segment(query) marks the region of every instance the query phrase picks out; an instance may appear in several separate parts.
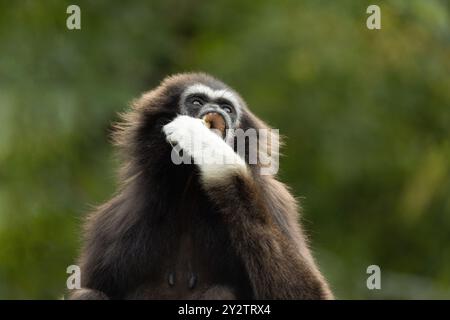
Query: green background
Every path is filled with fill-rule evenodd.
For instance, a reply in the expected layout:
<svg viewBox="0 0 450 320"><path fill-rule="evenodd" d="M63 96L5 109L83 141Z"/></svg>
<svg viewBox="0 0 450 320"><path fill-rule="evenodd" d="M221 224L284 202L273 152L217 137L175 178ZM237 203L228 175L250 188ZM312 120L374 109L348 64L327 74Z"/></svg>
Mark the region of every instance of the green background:
<svg viewBox="0 0 450 320"><path fill-rule="evenodd" d="M383 1L253 1L232 0L208 1L27 1L0 1L0 299L59 298L65 292L66 266L74 263L80 243L80 221L91 207L108 199L115 190L115 174L118 164L109 141L111 123L118 119L117 112L126 110L128 101L154 86L167 74L186 71L205 71L218 77L240 91L252 110L287 137L279 177L291 186L304 207L304 224L311 238L315 256L338 298L358 299L403 298L450 298L450 51L449 2L425 0ZM81 30L70 31L66 27L66 8L70 3L81 6ZM368 30L366 8L370 3L381 6L382 30ZM373 264L379 265L382 273L382 290L368 290L366 268Z"/></svg>

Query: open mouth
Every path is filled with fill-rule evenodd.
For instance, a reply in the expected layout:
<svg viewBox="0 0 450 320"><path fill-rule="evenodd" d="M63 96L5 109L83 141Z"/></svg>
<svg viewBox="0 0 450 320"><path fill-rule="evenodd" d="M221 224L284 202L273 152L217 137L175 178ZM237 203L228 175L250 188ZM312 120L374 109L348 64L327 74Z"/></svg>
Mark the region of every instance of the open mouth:
<svg viewBox="0 0 450 320"><path fill-rule="evenodd" d="M211 112L204 114L201 118L205 125L207 127L222 138L224 139L226 136L227 123L225 118L220 113L216 112Z"/></svg>

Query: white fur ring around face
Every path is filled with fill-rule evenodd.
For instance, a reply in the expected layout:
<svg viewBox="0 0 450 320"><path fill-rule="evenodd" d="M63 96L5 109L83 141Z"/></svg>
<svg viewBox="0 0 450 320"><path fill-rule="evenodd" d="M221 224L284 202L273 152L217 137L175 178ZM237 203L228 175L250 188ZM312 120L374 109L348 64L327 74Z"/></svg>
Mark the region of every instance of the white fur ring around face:
<svg viewBox="0 0 450 320"><path fill-rule="evenodd" d="M193 158L194 163L198 164L203 174L207 176L214 175L215 177L222 176L231 170L241 169L246 167L244 160L221 138L206 127L201 119L180 115L171 122L163 127L163 131L166 136L167 141L174 146L177 146Z"/></svg>

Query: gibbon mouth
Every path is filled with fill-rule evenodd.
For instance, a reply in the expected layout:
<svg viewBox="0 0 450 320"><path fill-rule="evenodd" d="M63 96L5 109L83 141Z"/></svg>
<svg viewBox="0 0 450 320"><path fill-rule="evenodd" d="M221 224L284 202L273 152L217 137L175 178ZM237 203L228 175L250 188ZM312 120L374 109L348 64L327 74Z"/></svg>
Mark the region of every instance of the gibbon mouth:
<svg viewBox="0 0 450 320"><path fill-rule="evenodd" d="M222 138L225 139L227 130L229 127L228 121L224 115L220 113L215 111L211 111L203 114L200 117L205 125L207 127Z"/></svg>

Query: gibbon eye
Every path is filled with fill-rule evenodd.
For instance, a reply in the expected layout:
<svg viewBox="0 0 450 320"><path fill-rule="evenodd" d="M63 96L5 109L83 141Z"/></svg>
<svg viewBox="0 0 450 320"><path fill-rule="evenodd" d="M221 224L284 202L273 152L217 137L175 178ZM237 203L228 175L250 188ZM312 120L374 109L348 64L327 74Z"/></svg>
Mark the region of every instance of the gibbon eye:
<svg viewBox="0 0 450 320"><path fill-rule="evenodd" d="M230 113L232 113L233 110L232 110L231 106L227 105L223 105L222 108L225 112Z"/></svg>
<svg viewBox="0 0 450 320"><path fill-rule="evenodd" d="M202 106L203 103L202 102L200 99L194 99L192 102L192 104L198 106Z"/></svg>

